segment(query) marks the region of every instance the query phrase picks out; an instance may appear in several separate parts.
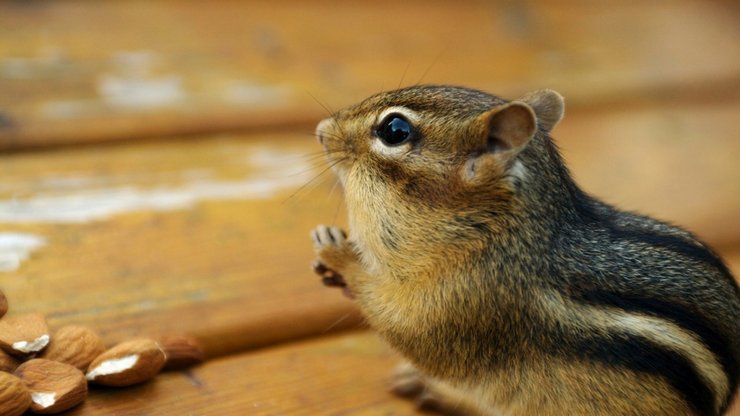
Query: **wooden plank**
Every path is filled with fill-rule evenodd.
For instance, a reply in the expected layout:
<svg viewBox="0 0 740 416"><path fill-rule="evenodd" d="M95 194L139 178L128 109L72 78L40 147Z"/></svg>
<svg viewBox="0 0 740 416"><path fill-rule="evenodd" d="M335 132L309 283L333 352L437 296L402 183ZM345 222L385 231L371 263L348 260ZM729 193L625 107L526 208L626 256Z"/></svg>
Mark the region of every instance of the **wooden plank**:
<svg viewBox="0 0 740 416"><path fill-rule="evenodd" d="M93 389L85 404L67 413L71 415L160 415L169 414L274 415L413 415L413 404L394 397L387 392L390 372L399 359L371 333L360 332L346 335L327 337L251 353L237 355L208 362L187 372L161 374L154 382L126 389Z"/></svg>
<svg viewBox="0 0 740 416"><path fill-rule="evenodd" d="M186 372L160 374L152 383L124 389L93 389L84 405L67 413L75 416L98 415L169 415L173 414L274 415L415 415L412 403L390 395L387 391L392 369L401 359L371 333L361 332L328 337L215 360ZM740 401L728 412L727 416L740 416Z"/></svg>
<svg viewBox="0 0 740 416"><path fill-rule="evenodd" d="M334 180L310 184L319 188L289 196L316 174L303 151L315 150L315 142L310 136L295 135L266 135L252 141L228 138L188 142L169 142L2 156L3 177L0 181L0 246L4 237L5 272L0 272L0 285L10 300L12 313L35 311L46 312L53 327L72 322L95 326L109 343L133 336L169 332L191 333L202 340L210 356L290 339L358 325L359 318L353 305L335 290L327 290L309 270L313 255L308 233L318 222L331 223L338 217L338 193L330 193ZM22 248L30 240L44 242L19 268L12 267L13 246Z"/></svg>
<svg viewBox="0 0 740 416"><path fill-rule="evenodd" d="M522 2L370 2L338 4L334 2L219 2L218 7L196 2L2 2L0 10L0 150L78 142L120 140L142 137L306 123L325 113L312 96L336 109L377 91L420 81L469 85L511 96L543 85L563 91L571 105L593 106L623 100L693 101L720 96L735 101L740 93L739 7L737 2L706 2L698 0L639 2L586 2L578 0Z"/></svg>

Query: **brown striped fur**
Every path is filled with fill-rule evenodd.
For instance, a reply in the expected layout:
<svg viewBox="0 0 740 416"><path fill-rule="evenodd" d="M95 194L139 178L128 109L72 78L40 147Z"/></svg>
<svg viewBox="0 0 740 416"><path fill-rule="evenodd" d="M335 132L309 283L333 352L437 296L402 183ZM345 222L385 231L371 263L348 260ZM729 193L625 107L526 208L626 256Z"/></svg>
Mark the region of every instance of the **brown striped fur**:
<svg viewBox="0 0 740 416"><path fill-rule="evenodd" d="M321 269L345 280L370 324L414 366L398 380L397 390L438 403L452 413L518 415L719 415L728 407L737 387L740 357L740 290L725 266L707 246L682 229L637 214L621 212L583 193L571 179L548 133L563 116L563 99L551 90L538 91L511 102L480 91L449 86L417 86L375 95L320 122L316 133L343 185L351 230L348 239L336 229L321 226L312 233ZM378 137L384 118L401 116L414 130L408 142L390 146ZM424 395L412 387L425 385Z"/></svg>

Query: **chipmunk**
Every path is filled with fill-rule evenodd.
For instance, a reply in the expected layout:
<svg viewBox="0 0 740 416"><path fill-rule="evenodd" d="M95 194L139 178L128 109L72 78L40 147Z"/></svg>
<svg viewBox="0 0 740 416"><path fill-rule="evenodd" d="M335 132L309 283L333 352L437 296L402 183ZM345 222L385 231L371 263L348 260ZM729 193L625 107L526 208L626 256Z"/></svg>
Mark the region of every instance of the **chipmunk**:
<svg viewBox="0 0 740 416"><path fill-rule="evenodd" d="M320 122L315 133L344 189L350 235L335 227L319 226L311 233L318 256L313 268L328 284L348 288L372 328L410 362L397 373L396 392L464 414L499 415L722 415L736 392L740 370L740 289L721 259L691 233L666 223L617 209L586 194L573 182L549 133L564 115L564 101L558 93L544 89L512 101L467 88L428 85L410 87L375 95Z"/></svg>

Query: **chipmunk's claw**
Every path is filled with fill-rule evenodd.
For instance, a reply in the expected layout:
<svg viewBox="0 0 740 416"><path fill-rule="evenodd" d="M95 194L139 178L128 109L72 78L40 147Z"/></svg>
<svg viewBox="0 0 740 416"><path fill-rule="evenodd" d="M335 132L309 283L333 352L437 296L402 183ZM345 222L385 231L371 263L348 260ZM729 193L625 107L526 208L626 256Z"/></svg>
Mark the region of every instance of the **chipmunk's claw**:
<svg viewBox="0 0 740 416"><path fill-rule="evenodd" d="M346 248L347 242L347 235L343 230L337 227L328 227L324 225L318 225L311 233L311 238L313 241L315 249L319 258L313 262L312 266L313 272L322 277L322 281L326 286L339 287L343 289L344 294L351 298L354 297L343 276L331 266L326 264L322 259L327 257L331 258L332 253L336 254Z"/></svg>
<svg viewBox="0 0 740 416"><path fill-rule="evenodd" d="M314 246L317 251L321 250L329 246L339 247L345 244L347 236L343 230L337 227L330 227L323 225L318 225L311 233L311 237L314 243Z"/></svg>
<svg viewBox="0 0 740 416"><path fill-rule="evenodd" d="M322 277L322 281L326 286L343 287L347 286L343 276L332 269L328 268L324 263L317 259L313 261L312 267L313 271L318 275Z"/></svg>

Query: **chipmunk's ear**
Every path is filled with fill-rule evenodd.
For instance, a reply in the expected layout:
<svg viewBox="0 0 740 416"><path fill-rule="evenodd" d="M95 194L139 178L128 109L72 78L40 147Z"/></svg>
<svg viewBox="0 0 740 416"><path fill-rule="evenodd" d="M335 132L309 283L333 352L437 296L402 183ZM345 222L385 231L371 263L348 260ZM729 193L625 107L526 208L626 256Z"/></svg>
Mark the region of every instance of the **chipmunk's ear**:
<svg viewBox="0 0 740 416"><path fill-rule="evenodd" d="M548 89L543 89L527 94L518 100L528 104L534 111L536 115L538 125L546 131L550 132L563 117L564 113L564 99L558 92Z"/></svg>
<svg viewBox="0 0 740 416"><path fill-rule="evenodd" d="M524 147L534 135L536 131L536 117L532 107L522 102L514 101L504 105L490 110L481 116L486 126L487 130L488 150L494 153L514 150L518 150Z"/></svg>
<svg viewBox="0 0 740 416"><path fill-rule="evenodd" d="M501 177L512 165L514 159L535 135L537 126L535 111L528 104L518 101L513 101L506 104L492 108L478 117L476 122L485 133L486 144L484 148L471 155L466 163L462 173L463 179L469 183L483 182L488 178Z"/></svg>

